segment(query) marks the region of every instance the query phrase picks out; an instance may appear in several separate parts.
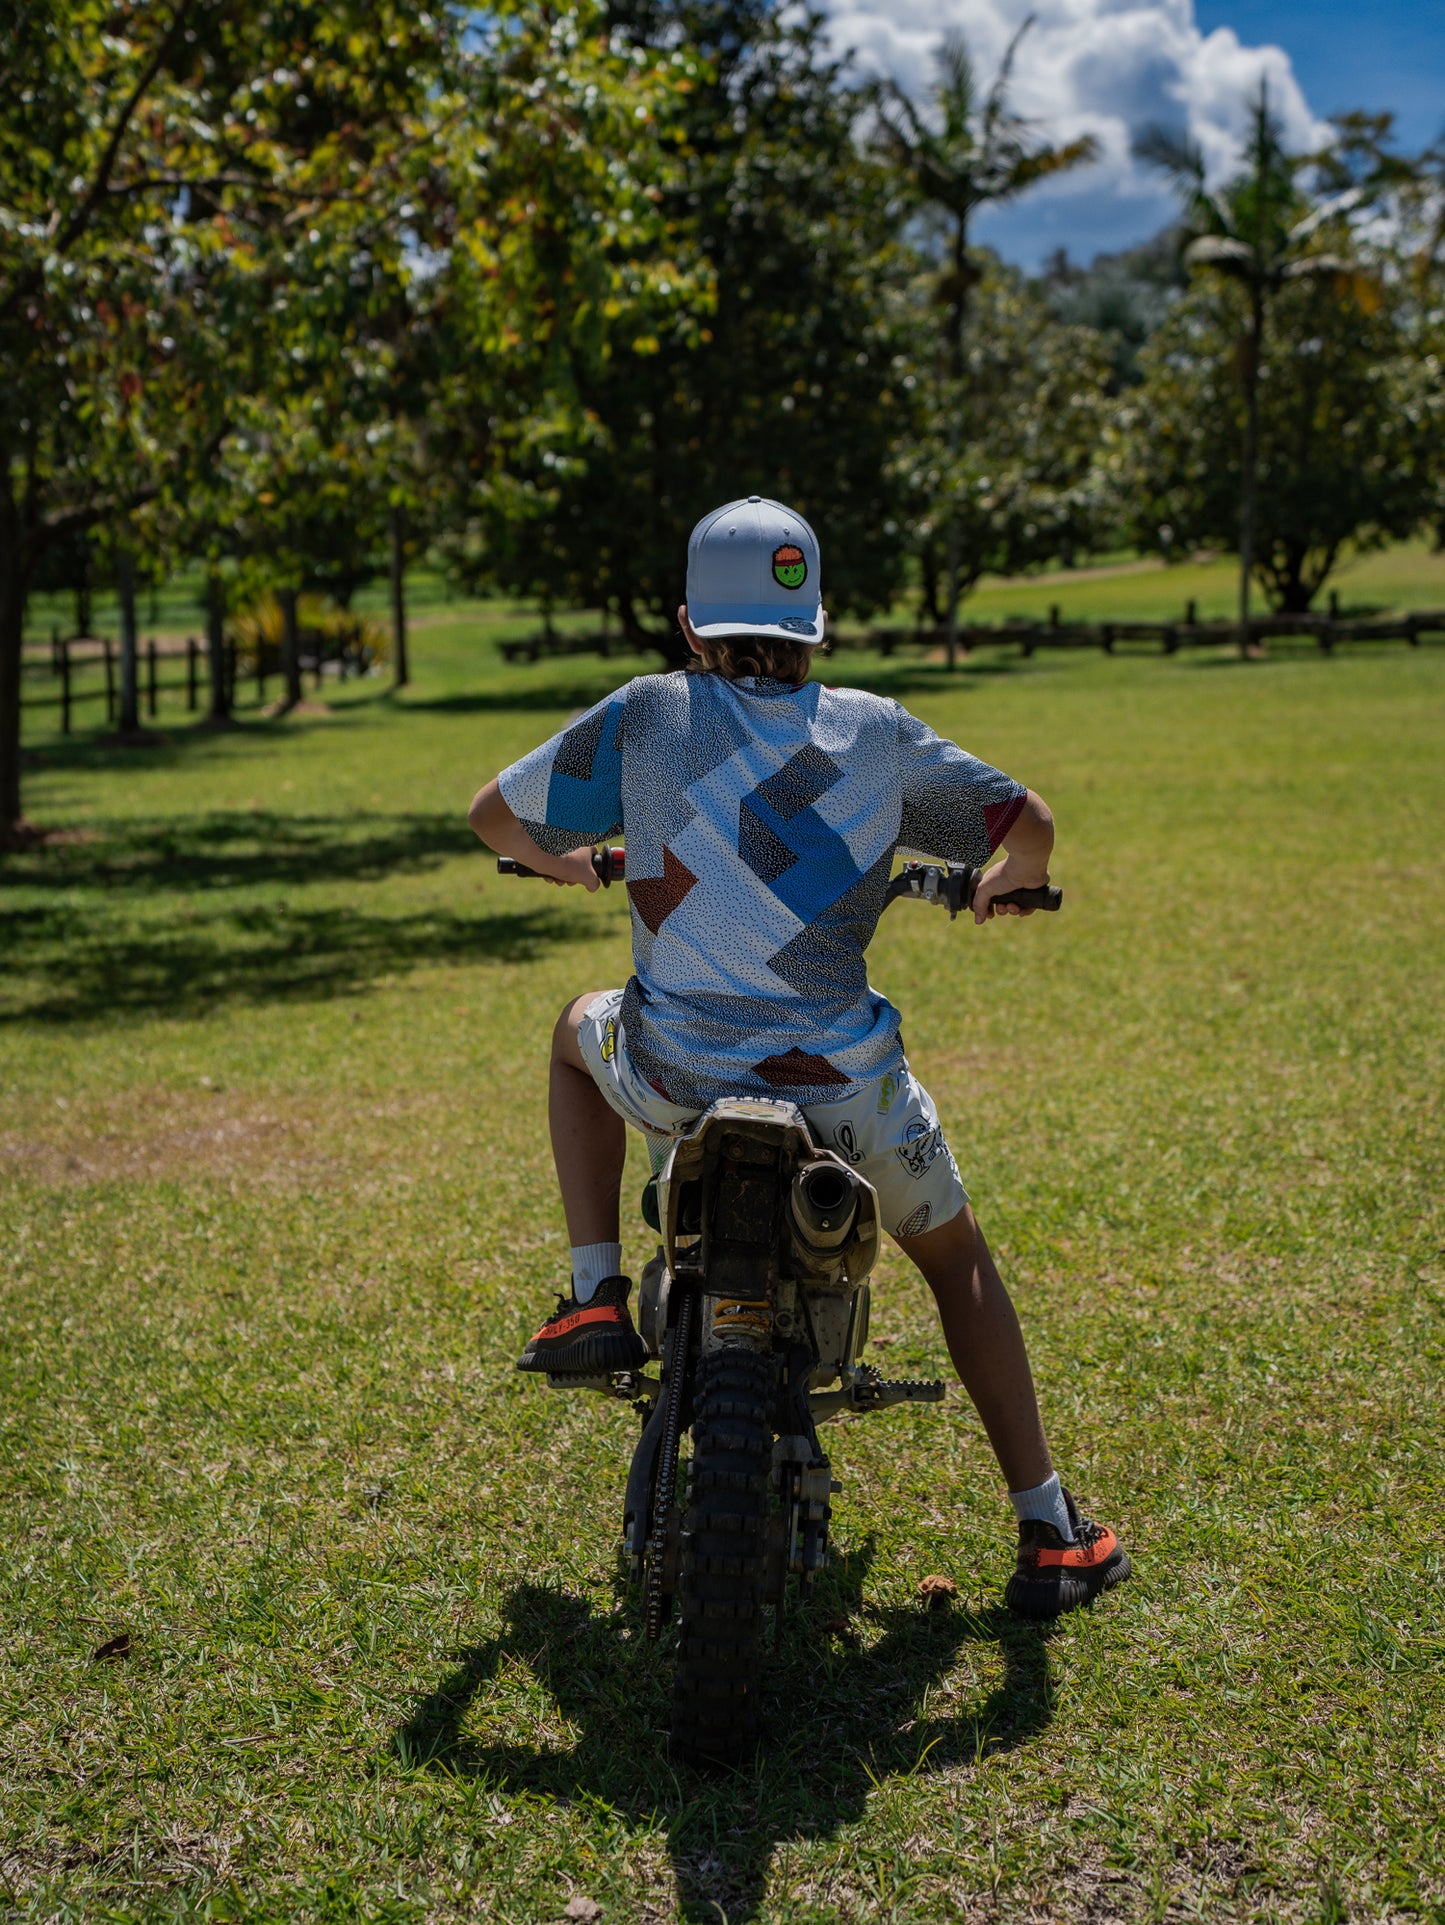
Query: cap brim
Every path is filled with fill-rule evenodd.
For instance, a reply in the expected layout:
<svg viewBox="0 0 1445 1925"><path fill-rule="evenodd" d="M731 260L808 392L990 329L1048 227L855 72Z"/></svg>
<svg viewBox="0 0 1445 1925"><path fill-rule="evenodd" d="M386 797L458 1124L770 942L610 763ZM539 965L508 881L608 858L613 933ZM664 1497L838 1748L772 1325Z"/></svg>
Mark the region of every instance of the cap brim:
<svg viewBox="0 0 1445 1925"><path fill-rule="evenodd" d="M776 639L787 639L809 646L821 644L825 638L825 620L821 604L807 610L788 611L773 605L702 604L697 607L688 606L688 617L694 632L702 640L718 640L731 636L754 635Z"/></svg>

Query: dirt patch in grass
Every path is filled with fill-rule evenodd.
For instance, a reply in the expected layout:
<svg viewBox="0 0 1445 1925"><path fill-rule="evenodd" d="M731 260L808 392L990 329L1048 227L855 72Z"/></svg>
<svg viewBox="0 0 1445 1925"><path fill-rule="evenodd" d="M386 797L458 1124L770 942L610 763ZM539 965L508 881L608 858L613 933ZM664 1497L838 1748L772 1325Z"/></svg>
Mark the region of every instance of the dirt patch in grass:
<svg viewBox="0 0 1445 1925"><path fill-rule="evenodd" d="M344 1135L333 1113L289 1099L257 1101L220 1092L195 1095L153 1090L136 1092L102 1106L88 1106L88 1116L0 1136L0 1179L24 1179L55 1187L123 1181L171 1182L198 1177L305 1186L315 1183L319 1162L329 1166L345 1155Z"/></svg>

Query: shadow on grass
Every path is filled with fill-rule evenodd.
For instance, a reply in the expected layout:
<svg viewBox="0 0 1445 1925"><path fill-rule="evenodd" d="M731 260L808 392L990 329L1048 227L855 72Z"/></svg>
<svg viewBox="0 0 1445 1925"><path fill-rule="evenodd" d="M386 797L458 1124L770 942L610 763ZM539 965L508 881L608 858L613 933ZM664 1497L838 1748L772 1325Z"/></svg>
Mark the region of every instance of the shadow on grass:
<svg viewBox="0 0 1445 1925"><path fill-rule="evenodd" d="M34 850L8 856L0 864L0 893L7 885L72 890L92 888L131 894L189 893L255 886L288 886L378 880L394 873L415 873L434 868L451 857L478 851L479 845L459 812L395 815L304 816L262 809L113 821L95 829L61 835Z"/></svg>
<svg viewBox="0 0 1445 1925"><path fill-rule="evenodd" d="M527 965L552 945L585 938L596 930L581 919L554 911L504 913L467 917L437 910L404 916L367 915L347 908L304 911L259 907L180 924L108 933L82 912L52 908L0 917L0 936L11 980L30 974L48 978L48 989L0 1011L0 1023L89 1021L121 1014L201 1015L220 1006L327 1000L359 993L378 979L431 964L488 960Z"/></svg>
<svg viewBox="0 0 1445 1925"><path fill-rule="evenodd" d="M635 1609L601 1615L584 1599L538 1585L519 1585L506 1600L502 1636L460 1653L460 1664L416 1710L395 1741L404 1764L452 1773L501 1792L602 1804L639 1826L665 1828L683 1920L738 1925L757 1916L775 1847L789 1838L827 1837L857 1820L881 1781L970 1765L1026 1742L1048 1726L1053 1708L1044 1630L1001 1610L879 1610L861 1601L869 1551L829 1571L813 1603L788 1619L782 1651L765 1657L764 1740L752 1769L705 1778L667 1764L669 1663L642 1639ZM499 1675L518 1660L527 1666L580 1737L569 1750L473 1739L462 1727ZM929 1703L934 1690L966 1646L994 1645L1003 1663L1003 1679L964 1710L941 1712ZM821 1626L843 1615L883 1633L865 1647L832 1638Z"/></svg>
<svg viewBox="0 0 1445 1925"><path fill-rule="evenodd" d="M506 908L468 915L434 907L406 914L370 913L352 904L303 907L237 892L373 882L398 873L426 871L478 847L463 821L451 815L353 818L301 817L260 811L128 822L12 856L0 868L0 941L12 995L0 1021L86 1021L120 1013L199 1014L221 1005L326 999L358 993L379 978L436 963L489 960L525 965L550 946L595 934L590 922L518 885Z"/></svg>

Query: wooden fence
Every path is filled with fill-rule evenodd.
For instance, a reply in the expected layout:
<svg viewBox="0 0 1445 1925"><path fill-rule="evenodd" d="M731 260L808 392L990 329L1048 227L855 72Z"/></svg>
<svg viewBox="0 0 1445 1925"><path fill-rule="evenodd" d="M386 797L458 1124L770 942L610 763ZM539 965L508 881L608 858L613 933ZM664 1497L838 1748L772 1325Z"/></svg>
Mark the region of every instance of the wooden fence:
<svg viewBox="0 0 1445 1925"><path fill-rule="evenodd" d="M75 709L82 703L104 702L105 726L114 726L119 714L119 645L110 637L64 638L55 633L46 651L27 650L22 665L22 702L25 709L59 708L61 734L72 733ZM193 636L164 649L152 638L138 648L138 704L144 716L157 717L161 695L184 694L186 710L193 713L208 696L208 650ZM366 672L360 651L348 644L330 644L318 638L300 656L301 673L312 676L317 689L328 671L343 679ZM257 706L265 703L268 680L282 674L279 649L263 648L246 670L244 679L253 685ZM234 708L243 679L235 639L228 635L225 642L227 706ZM175 666L181 673L167 680L167 671ZM39 685L49 684L47 692L32 692Z"/></svg>
<svg viewBox="0 0 1445 1925"><path fill-rule="evenodd" d="M1231 620L1198 620L1195 604L1190 601L1178 621L1065 622L1056 604L1045 623L1013 618L997 624L961 623L956 634L960 655L981 647L1014 647L1027 657L1042 649L1098 648L1107 654L1141 645L1170 654L1186 648L1238 645L1239 625ZM1416 647L1425 639L1445 639L1445 610L1424 610L1402 615L1345 618L1332 596L1329 614L1263 615L1249 622L1249 642L1255 646L1282 638L1305 638L1328 654L1338 643L1400 641ZM510 662L638 652L630 642L604 632L565 637L548 632L501 644L501 654ZM886 658L905 648L931 652L947 646L947 632L942 626L876 627L858 631L830 626L828 639L831 650L875 650Z"/></svg>

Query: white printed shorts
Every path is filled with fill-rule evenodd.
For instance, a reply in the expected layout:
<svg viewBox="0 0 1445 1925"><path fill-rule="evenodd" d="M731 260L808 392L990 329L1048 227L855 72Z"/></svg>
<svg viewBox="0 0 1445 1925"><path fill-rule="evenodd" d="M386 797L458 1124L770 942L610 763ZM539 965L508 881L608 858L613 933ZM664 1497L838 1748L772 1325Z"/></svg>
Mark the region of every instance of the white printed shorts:
<svg viewBox="0 0 1445 1925"><path fill-rule="evenodd" d="M950 1221L969 1202L930 1095L903 1064L900 1070L842 1099L804 1106L804 1114L815 1139L861 1171L878 1193L883 1226L894 1236L915 1236ZM615 989L595 998L582 1017L578 1033L582 1057L607 1102L626 1122L647 1134L656 1167L660 1167L668 1139L690 1127L700 1112L673 1104L635 1073L628 1059L619 1015L623 992Z"/></svg>

